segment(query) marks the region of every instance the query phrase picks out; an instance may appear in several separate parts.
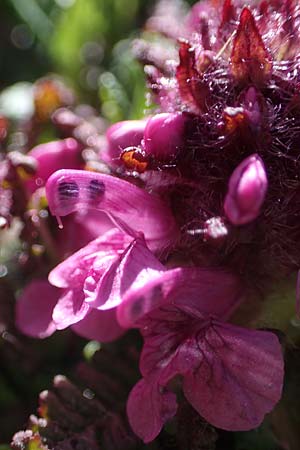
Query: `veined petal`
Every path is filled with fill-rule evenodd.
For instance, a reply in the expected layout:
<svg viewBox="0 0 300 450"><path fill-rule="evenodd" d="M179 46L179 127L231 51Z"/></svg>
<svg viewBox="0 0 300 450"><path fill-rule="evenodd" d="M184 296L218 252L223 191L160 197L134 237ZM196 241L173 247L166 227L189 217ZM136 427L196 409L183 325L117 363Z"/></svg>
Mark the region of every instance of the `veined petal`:
<svg viewBox="0 0 300 450"><path fill-rule="evenodd" d="M83 319L72 326L72 330L84 338L96 340L100 342L109 342L114 340L121 336L126 330L119 325L116 319L116 311L115 309L104 311L98 311L95 309L90 308L87 314Z"/></svg>
<svg viewBox="0 0 300 450"><path fill-rule="evenodd" d="M195 409L210 423L216 427L232 431L239 431L252 429L260 425L266 413L270 412L280 398L283 384L283 358L280 344L276 336L269 332L244 329L227 324L223 324L215 322L198 341L199 348L204 356L199 368L185 376L183 385L185 396Z"/></svg>
<svg viewBox="0 0 300 450"><path fill-rule="evenodd" d="M147 377L155 372L159 372L159 383L164 386L174 377L178 374L184 375L201 364L202 355L198 348L197 341L193 335L193 328L195 325L195 318L187 314L175 305L170 304L151 313L145 318L144 325L140 330L143 336L145 341L140 360L140 370L143 376ZM206 323L205 318L196 318L197 323Z"/></svg>
<svg viewBox="0 0 300 450"><path fill-rule="evenodd" d="M196 268L178 268L162 272L153 272L150 277L141 284L136 281L124 296L122 304L118 308L118 319L121 325L125 327L129 327L135 324L146 314L150 312L154 309L167 304L174 304L178 305L182 308L187 308L194 309L198 314L215 316L221 318L227 318L240 303L242 299L240 282L234 275L229 272L220 270L212 270Z"/></svg>
<svg viewBox="0 0 300 450"><path fill-rule="evenodd" d="M115 223L119 227L127 233L135 237L139 233L143 233L151 250L164 248L172 244L176 238L178 230L172 214L168 207L160 198L149 193L126 181L104 174L83 171L69 170L61 170L52 175L47 182L46 190L50 209L53 215L64 216L72 212L90 208L106 212Z"/></svg>
<svg viewBox="0 0 300 450"><path fill-rule="evenodd" d="M21 332L31 337L46 338L55 332L56 326L52 318L52 313L61 292L59 289L50 285L47 280L34 280L25 287L18 300L16 306L16 326Z"/></svg>
<svg viewBox="0 0 300 450"><path fill-rule="evenodd" d="M160 385L154 375L151 379L143 379L138 382L132 390L127 401L127 413L130 424L135 434L139 436L146 443L151 442L160 432L164 424L176 414L177 407L176 396Z"/></svg>
<svg viewBox="0 0 300 450"><path fill-rule="evenodd" d="M116 228L115 228L94 240L66 259L52 270L48 276L49 282L53 285L61 288L74 287L74 284L82 284L88 272L90 266L94 261L108 256L117 257L120 251L124 250L130 238Z"/></svg>

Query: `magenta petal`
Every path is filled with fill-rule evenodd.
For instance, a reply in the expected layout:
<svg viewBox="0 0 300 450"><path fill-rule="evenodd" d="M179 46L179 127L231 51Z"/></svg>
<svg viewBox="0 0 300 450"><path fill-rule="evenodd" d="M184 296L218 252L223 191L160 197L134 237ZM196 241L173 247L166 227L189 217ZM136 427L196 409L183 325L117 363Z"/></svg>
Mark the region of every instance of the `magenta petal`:
<svg viewBox="0 0 300 450"><path fill-rule="evenodd" d="M185 126L187 121L187 117L180 113L162 113L156 115L149 119L145 128L143 141L144 149L147 155L151 155L162 161L167 161L173 157L175 157L182 146L184 141Z"/></svg>
<svg viewBox="0 0 300 450"><path fill-rule="evenodd" d="M125 295L117 313L120 324L125 327L131 327L142 317L154 309L166 304L172 303L178 305L182 308L193 309L202 315L206 315L215 316L223 319L228 317L232 312L241 302L241 288L240 281L232 274L226 271L218 270L210 270L195 268L179 268L161 272L152 272L150 276L139 285L135 282Z"/></svg>
<svg viewBox="0 0 300 450"><path fill-rule="evenodd" d="M134 283L130 289L126 293L123 298L123 302L119 306L117 312L118 321L123 327L128 327L138 326L138 321L152 310L161 306L168 301L168 297L173 285L174 285L177 273L181 271L181 268L168 271L153 271L149 274L147 279L143 279L141 284L139 281Z"/></svg>
<svg viewBox="0 0 300 450"><path fill-rule="evenodd" d="M74 213L64 219L63 229L57 229L56 237L57 247L61 256L65 257L68 256L86 245L91 241L107 232L107 231L114 226L105 213L96 211L87 211L83 213ZM73 239L75 235L77 239Z"/></svg>
<svg viewBox="0 0 300 450"><path fill-rule="evenodd" d="M36 159L38 166L37 172L33 180L29 180L25 183L27 188L30 193L34 192L39 187L44 186L47 180L51 174L60 169L78 169L83 167L83 161L81 157L81 147L75 139L71 138L66 138L68 139L41 144L31 150L28 154Z"/></svg>
<svg viewBox="0 0 300 450"><path fill-rule="evenodd" d="M63 329L83 319L87 313L89 309L88 305L84 301L84 296L82 290L71 290L67 289L62 292L59 298L57 303L53 311L53 320L55 324L57 329Z"/></svg>
<svg viewBox="0 0 300 450"><path fill-rule="evenodd" d="M164 266L159 262L149 250L146 245L144 239L140 237L134 240L127 248L122 255L119 260L112 264L108 270L103 276L98 286L98 294L97 298L92 306L104 310L110 309L120 305L123 300L123 296L135 280L142 278L142 284L151 277L151 273L164 270Z"/></svg>
<svg viewBox="0 0 300 450"><path fill-rule="evenodd" d="M85 278L83 286L83 290L85 295L85 301L89 303L91 307L98 307L105 303L110 294L115 273L116 269L119 264L119 259L117 255L108 254L108 255L101 256L95 260L93 265L88 271Z"/></svg>
<svg viewBox="0 0 300 450"><path fill-rule="evenodd" d="M276 336L269 332L249 330L225 324L215 324L207 330L204 338L198 342L204 357L198 370L187 375L184 380L184 392L187 399L198 412L210 423L216 427L232 431L239 431L252 429L260 425L266 413L270 412L280 398L283 384L283 360L281 347Z"/></svg>
<svg viewBox="0 0 300 450"><path fill-rule="evenodd" d="M140 233L144 234L148 245L153 250L167 247L176 239L178 230L172 214L167 205L157 196L151 194L126 181L107 175L85 171L67 170L61 170L52 175L47 182L46 189L50 209L53 215L64 216L76 211L88 209L94 209L106 212L119 228L135 237Z"/></svg>
<svg viewBox="0 0 300 450"><path fill-rule="evenodd" d="M78 285L83 283L90 265L97 259L100 259L109 255L113 257L117 256L119 251L124 249L128 242L128 239L125 234L114 228L98 238L94 240L62 262L51 271L48 278L50 283L60 288L74 287L74 284Z"/></svg>
<svg viewBox="0 0 300 450"><path fill-rule="evenodd" d="M52 313L61 291L58 289L50 285L47 280L34 280L25 287L16 304L16 326L21 332L29 336L41 338L45 338L53 334L56 329L56 327L52 319Z"/></svg>
<svg viewBox="0 0 300 450"><path fill-rule="evenodd" d="M173 393L169 392L164 388L152 377L152 379L142 379L137 383L130 393L127 403L127 413L130 424L135 434L141 438L145 443L152 442L160 432L165 422L172 418L176 413L177 408L176 397Z"/></svg>
<svg viewBox="0 0 300 450"><path fill-rule="evenodd" d="M94 309L90 309L87 315L81 321L77 323L72 326L72 330L81 336L88 339L96 340L100 342L109 342L114 340L121 336L126 330L119 325L116 319L116 310L98 311Z"/></svg>
<svg viewBox="0 0 300 450"><path fill-rule="evenodd" d="M145 319L145 324L141 331L145 341L140 360L140 371L144 377L150 376L154 372L159 371L159 380L160 384L165 385L174 377L178 374L184 375L195 368L199 367L202 357L196 338L192 334L188 337L187 333L193 328L193 322L192 317L189 317L188 326L186 326L187 320L187 315L174 305L168 305L161 309L157 309Z"/></svg>

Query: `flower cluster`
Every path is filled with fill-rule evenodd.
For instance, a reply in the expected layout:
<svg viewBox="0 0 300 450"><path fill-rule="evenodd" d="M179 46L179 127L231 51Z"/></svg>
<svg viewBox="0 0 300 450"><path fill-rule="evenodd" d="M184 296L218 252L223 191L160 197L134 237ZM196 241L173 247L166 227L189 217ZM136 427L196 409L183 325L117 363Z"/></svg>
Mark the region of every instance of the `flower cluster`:
<svg viewBox="0 0 300 450"><path fill-rule="evenodd" d="M167 34L170 40L170 60L163 59L161 49L146 42L137 42L135 47L140 59L144 61L150 90L157 109L145 119L115 123L101 139L92 127L83 128L71 111L61 110L55 113L54 120L71 138L55 144L55 153L32 150L31 156L39 160L41 167L34 185L46 182L46 194L50 211L62 227L61 217L68 216L84 222L94 217L98 229L86 246L75 243L78 250L51 270L48 278L33 282L24 289L17 306L18 327L31 336L46 337L56 330L69 327L82 336L104 342L114 340L130 328L138 328L145 340L140 360L141 379L131 391L127 405L128 418L134 432L147 443L156 438L165 423L176 415L177 407L176 393L182 391L186 399L203 418L216 427L227 430L246 430L257 427L280 399L283 382L283 358L280 343L273 332L240 327L233 315L256 297L265 296L270 286L280 277L292 275L300 267L299 168L300 97L299 34L300 8L294 0L252 2L246 8L240 0L204 0L194 5L182 25L170 29L163 17L153 16L147 28ZM83 168L76 157L91 146L97 156Z"/></svg>

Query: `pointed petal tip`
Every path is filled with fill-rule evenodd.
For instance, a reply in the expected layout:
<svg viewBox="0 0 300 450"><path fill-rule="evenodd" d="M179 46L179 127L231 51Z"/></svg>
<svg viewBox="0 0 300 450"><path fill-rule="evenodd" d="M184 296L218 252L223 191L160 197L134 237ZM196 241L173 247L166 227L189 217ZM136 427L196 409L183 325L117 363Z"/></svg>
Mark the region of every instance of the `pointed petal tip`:
<svg viewBox="0 0 300 450"><path fill-rule="evenodd" d="M231 71L236 82L244 84L250 82L259 85L265 84L272 72L272 61L269 53L264 43L261 35L259 31L254 17L251 11L248 7L244 7L241 13L238 27L234 38L230 61L231 61Z"/></svg>

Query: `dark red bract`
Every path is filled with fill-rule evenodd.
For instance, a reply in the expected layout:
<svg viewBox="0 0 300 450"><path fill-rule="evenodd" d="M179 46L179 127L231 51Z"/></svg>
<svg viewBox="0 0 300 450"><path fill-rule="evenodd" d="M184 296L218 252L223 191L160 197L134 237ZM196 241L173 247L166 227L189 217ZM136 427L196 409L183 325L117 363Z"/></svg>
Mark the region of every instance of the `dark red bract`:
<svg viewBox="0 0 300 450"><path fill-rule="evenodd" d="M153 48L153 62L148 58L146 71L154 100L160 104L158 112L173 111L183 111L189 114L185 134L185 141L176 160L176 168L168 169L172 174L172 182L167 186L160 175L155 181L154 173L144 178L146 189L148 184L168 197L182 231L180 246L183 255L189 254L193 263L214 265L225 264L236 270L251 283L252 279L266 281L276 273L291 273L300 266L300 187L299 176L300 102L299 89L300 83L299 54L300 32L300 6L296 0L249 2L247 8L241 0L205 0L194 5L181 28L181 34L177 35L178 60L157 66L155 62L159 60L159 50ZM257 154L264 163L268 180L268 188L263 206L250 223L233 225L224 219L224 203L231 175L240 163L252 154ZM216 247L212 239L206 240L205 224L216 217L221 218L227 228L227 236ZM162 18L159 23L152 20L148 25L158 31L165 30ZM159 170L168 170L167 165Z"/></svg>

